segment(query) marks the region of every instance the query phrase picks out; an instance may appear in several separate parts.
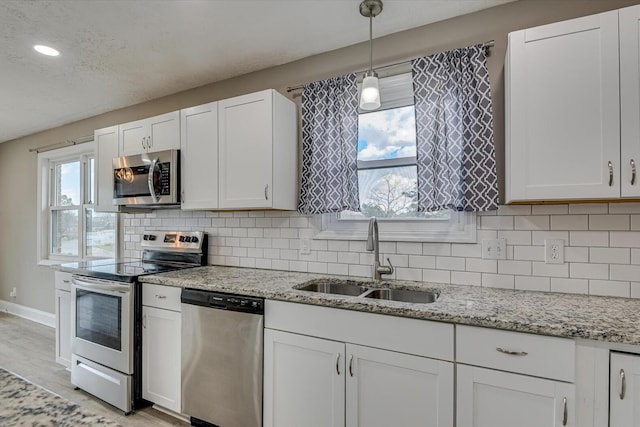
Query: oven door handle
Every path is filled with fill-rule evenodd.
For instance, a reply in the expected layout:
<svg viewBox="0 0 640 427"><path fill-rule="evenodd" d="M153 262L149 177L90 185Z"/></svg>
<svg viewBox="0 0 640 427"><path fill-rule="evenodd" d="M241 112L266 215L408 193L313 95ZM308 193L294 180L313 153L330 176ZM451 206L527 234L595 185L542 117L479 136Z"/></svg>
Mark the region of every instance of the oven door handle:
<svg viewBox="0 0 640 427"><path fill-rule="evenodd" d="M77 287L82 288L88 290L93 290L107 292L115 294L116 293L127 293L131 291L131 288L127 285L109 284L92 282L92 281L81 280L74 277L71 283Z"/></svg>
<svg viewBox="0 0 640 427"><path fill-rule="evenodd" d="M149 190L153 203L158 203L158 199L155 191L154 182L154 174L157 164L159 160L160 159L157 158L153 159L148 173L148 186Z"/></svg>

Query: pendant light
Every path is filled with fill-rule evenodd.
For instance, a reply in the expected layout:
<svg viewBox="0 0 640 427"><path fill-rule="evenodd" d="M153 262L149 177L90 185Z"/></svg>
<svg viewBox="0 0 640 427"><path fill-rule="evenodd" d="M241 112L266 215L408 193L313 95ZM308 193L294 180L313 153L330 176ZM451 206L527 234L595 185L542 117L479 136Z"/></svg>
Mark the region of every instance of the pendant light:
<svg viewBox="0 0 640 427"><path fill-rule="evenodd" d="M360 4L359 9L362 16L369 18L369 25L370 35L369 39L370 51L370 65L369 69L364 75L360 97L360 109L367 111L376 110L381 106L378 75L373 69L373 56L372 33L372 26L373 18L377 16L382 12L383 4L381 0L363 0Z"/></svg>

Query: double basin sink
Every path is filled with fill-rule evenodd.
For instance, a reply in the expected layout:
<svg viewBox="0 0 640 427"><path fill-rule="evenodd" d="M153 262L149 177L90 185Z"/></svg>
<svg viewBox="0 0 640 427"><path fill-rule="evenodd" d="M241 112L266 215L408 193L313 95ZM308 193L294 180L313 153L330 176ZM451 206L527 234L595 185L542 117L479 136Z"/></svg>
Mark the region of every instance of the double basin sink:
<svg viewBox="0 0 640 427"><path fill-rule="evenodd" d="M438 293L432 290L417 290L370 287L374 285L381 286L374 282L360 282L351 280L329 279L316 279L304 283L300 285L295 286L294 289L318 293L349 296L410 303L432 303L436 301Z"/></svg>

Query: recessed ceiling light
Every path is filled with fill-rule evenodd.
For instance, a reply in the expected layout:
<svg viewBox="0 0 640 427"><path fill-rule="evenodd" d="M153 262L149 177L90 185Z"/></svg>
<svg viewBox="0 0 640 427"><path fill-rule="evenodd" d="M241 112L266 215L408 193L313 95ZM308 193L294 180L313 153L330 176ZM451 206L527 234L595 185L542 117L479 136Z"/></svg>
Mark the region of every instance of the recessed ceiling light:
<svg viewBox="0 0 640 427"><path fill-rule="evenodd" d="M44 55L51 56L57 56L61 53L59 51L51 47L44 45L34 45L33 48L38 52Z"/></svg>

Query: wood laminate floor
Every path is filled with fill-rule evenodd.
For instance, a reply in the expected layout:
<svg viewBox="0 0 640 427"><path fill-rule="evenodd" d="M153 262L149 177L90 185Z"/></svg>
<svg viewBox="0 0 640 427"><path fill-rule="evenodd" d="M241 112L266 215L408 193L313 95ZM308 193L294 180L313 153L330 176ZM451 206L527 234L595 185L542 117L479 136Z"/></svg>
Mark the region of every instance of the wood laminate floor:
<svg viewBox="0 0 640 427"><path fill-rule="evenodd" d="M74 390L70 382L70 372L60 365L55 363L55 333L53 329L25 319L0 312L0 367L12 372L83 407L88 410L117 422L124 426L159 426L187 426L188 424L152 408L147 408L138 411L128 416L123 416L121 411L82 391Z"/></svg>

